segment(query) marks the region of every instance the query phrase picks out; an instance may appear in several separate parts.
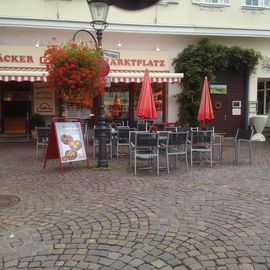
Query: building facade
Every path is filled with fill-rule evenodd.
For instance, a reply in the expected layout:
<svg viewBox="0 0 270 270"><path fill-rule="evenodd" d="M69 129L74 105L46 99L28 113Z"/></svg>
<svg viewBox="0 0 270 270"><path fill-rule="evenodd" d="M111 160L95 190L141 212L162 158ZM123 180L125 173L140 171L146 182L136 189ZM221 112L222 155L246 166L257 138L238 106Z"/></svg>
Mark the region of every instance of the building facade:
<svg viewBox="0 0 270 270"><path fill-rule="evenodd" d="M120 59L115 59L114 54L106 56L112 70L108 77L111 78L111 85L105 94L106 116L113 118L120 118L130 121L136 120L136 102L144 69L148 68L150 72L156 105L158 109L159 117L158 121L167 122L172 122L178 119L179 106L176 101L175 95L181 92L181 78L183 74L175 74L171 62L187 45L195 43L203 37L209 37L212 41L229 46L239 45L243 48L252 48L262 53L263 59L258 66L255 73L250 75L243 85L244 93L240 95L229 95L233 91L238 92L237 87L230 87L230 77L226 77L219 82L213 82L227 87L227 94L219 95L211 94L213 99L218 105L226 99L226 106L213 108L219 116L220 122L226 128L234 122L239 126L248 126L250 117L257 113L262 114L268 114L270 109L270 27L269 23L270 3L266 0L194 0L178 1L162 0L156 5L140 11L126 11L111 6L107 20L110 26L103 32L103 49L120 54ZM43 114L48 122L52 116L72 116L82 114L82 118L93 114L94 109L82 112L70 104L59 103L56 96L47 91L43 54L49 42L55 37L59 43L69 41L77 29L87 29L91 31L90 25L91 15L85 0L21 0L16 2L0 0L0 34L1 38L0 53L1 133L23 132L27 115L37 112ZM82 40L88 40L89 36L80 33L76 38ZM112 109L115 103L120 103L120 109L116 113ZM267 125L270 126L270 118Z"/></svg>

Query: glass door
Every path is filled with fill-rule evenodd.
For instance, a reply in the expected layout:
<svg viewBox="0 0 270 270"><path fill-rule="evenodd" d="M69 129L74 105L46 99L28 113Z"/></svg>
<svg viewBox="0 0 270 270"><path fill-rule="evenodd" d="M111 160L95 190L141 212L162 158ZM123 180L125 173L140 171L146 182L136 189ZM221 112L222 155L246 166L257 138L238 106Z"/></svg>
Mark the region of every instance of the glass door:
<svg viewBox="0 0 270 270"><path fill-rule="evenodd" d="M258 103L257 110L257 114L263 114L268 115L268 118L266 126L270 127L270 81L259 81L258 83L257 102Z"/></svg>

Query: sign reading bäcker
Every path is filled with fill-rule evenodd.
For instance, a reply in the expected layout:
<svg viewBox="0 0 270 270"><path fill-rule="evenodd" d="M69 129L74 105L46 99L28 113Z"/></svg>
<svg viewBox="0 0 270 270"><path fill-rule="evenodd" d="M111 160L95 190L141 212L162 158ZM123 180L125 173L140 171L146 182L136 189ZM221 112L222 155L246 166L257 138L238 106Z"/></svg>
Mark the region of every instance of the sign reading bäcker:
<svg viewBox="0 0 270 270"><path fill-rule="evenodd" d="M37 113L41 115L54 115L56 114L55 109L55 92L48 89L48 84L44 82L35 82L34 85L34 113Z"/></svg>

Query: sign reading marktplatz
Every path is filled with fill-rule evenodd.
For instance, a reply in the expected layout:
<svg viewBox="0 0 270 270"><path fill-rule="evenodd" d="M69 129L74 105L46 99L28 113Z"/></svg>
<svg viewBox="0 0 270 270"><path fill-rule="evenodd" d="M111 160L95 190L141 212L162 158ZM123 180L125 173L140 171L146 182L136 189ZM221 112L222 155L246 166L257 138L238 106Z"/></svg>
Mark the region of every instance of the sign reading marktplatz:
<svg viewBox="0 0 270 270"><path fill-rule="evenodd" d="M76 118L53 118L51 122L51 127L47 150L45 155L44 168L45 168L47 159L58 159L60 164L60 168L62 172L63 167L63 163L69 163L78 161L82 161L86 160L88 166L88 157L86 153L85 144L84 138L82 130L82 124L80 119Z"/></svg>

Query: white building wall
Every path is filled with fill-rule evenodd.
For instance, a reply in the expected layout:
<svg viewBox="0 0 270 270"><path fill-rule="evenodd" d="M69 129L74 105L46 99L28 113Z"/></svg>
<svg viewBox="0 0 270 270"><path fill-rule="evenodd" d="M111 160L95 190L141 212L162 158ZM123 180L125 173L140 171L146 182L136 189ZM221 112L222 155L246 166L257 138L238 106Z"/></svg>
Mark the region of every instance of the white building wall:
<svg viewBox="0 0 270 270"><path fill-rule="evenodd" d="M125 11L111 6L108 18L109 26L104 33L103 42L103 48L111 50L118 49L117 45L119 40L124 50L155 50L157 43L161 51L169 51L171 60L189 44L197 42L201 37L206 36L217 42L229 46L238 45L244 48L252 48L259 51L265 56L270 55L270 28L269 21L270 9L258 10L248 10L242 8L243 0L231 0L229 7L217 8L211 8L194 4L192 0L184 0L177 4L161 5L156 5L140 11ZM39 38L42 46L46 46L53 36L60 41L66 41L70 39L75 31L82 28L91 29L89 25L91 18L89 10L85 0L23 0L17 1L15 6L13 1L0 0L0 45L20 45L33 46ZM180 86L169 84L168 101L168 121L173 121L177 119L178 111L174 96L181 91ZM260 65L255 74L250 75L248 96L249 102L257 102L257 78L270 78L270 74L263 73Z"/></svg>

